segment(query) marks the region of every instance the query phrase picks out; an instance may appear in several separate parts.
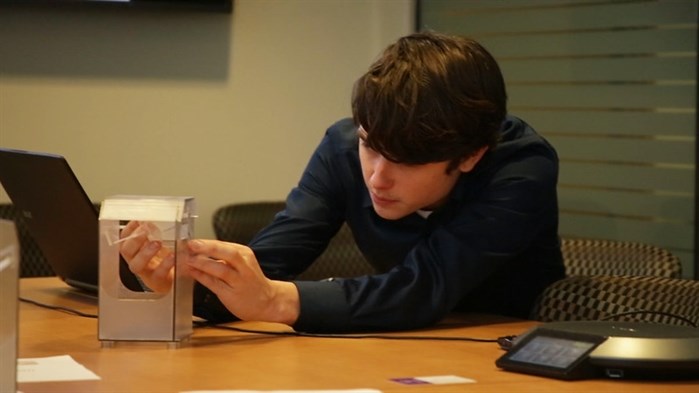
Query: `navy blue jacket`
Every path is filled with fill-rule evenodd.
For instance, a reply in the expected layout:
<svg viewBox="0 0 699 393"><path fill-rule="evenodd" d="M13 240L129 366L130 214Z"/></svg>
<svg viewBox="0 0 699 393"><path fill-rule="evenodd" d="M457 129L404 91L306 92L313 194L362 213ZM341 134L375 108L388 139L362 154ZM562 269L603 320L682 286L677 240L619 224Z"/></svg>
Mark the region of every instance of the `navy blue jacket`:
<svg viewBox="0 0 699 393"><path fill-rule="evenodd" d="M451 311L483 312L526 318L536 299L546 286L564 276L558 236L558 214L556 188L558 172L558 160L555 150L522 120L509 116L503 124L501 141L495 149L486 153L472 171L461 175L447 202L426 219L416 213L398 220L386 220L375 214L362 176L358 153L358 137L351 119L344 119L331 126L313 155L297 186L288 195L286 209L250 243L266 275L274 279L291 280L310 265L322 252L345 220L352 230L359 248L380 274L353 278L337 278L315 282L295 281L300 295L300 316L294 328L301 331L328 332L413 329L434 324Z"/></svg>

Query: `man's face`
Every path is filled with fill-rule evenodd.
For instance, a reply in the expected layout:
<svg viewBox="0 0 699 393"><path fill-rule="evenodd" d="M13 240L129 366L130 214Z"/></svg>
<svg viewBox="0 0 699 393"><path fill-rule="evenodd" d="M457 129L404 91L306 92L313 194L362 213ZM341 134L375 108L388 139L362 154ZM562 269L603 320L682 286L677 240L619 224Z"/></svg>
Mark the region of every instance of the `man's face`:
<svg viewBox="0 0 699 393"><path fill-rule="evenodd" d="M364 144L367 133L360 127L358 131L359 139L359 154L364 180L370 194L375 211L380 217L390 220L397 220L421 209L426 210L434 210L445 202L462 172L470 171L483 154L485 149L475 156L466 160L457 168L447 173L448 161L437 162L417 165L411 165L392 162Z"/></svg>

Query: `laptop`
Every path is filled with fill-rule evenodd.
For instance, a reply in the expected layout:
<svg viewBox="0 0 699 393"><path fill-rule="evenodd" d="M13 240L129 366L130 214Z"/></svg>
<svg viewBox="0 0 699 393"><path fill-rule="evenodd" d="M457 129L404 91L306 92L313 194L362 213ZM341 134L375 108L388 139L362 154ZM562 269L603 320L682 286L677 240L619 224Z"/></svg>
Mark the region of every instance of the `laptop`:
<svg viewBox="0 0 699 393"><path fill-rule="evenodd" d="M0 148L0 182L14 205L20 212L30 233L42 251L47 261L59 278L72 287L98 294L99 242L99 214L66 160L63 156L55 154ZM137 290L141 288L136 278L122 259L120 269L121 280L127 288Z"/></svg>

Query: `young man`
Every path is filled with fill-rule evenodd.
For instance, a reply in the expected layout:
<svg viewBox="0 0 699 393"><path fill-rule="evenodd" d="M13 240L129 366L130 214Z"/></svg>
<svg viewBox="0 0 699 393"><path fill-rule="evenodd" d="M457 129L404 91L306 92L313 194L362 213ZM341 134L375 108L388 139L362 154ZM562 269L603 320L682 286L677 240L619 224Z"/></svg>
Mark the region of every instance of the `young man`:
<svg viewBox="0 0 699 393"><path fill-rule="evenodd" d="M195 290L195 314L219 322L236 318L286 323L298 330L324 332L413 329L433 324L452 311L493 313L526 318L538 295L551 283L565 276L557 234L558 218L556 187L559 163L554 149L522 120L506 115L506 91L498 64L484 48L472 40L433 33L418 33L402 38L388 48L355 85L352 102L353 117L330 126L297 185L289 194L284 211L247 246L210 240L191 240L186 272L200 283ZM355 278L336 278L315 282L293 281L323 250L344 221L348 223L364 256L381 273ZM133 270L153 290L167 290L171 284L173 256L157 242L149 242L141 235L123 243L122 252ZM140 225L134 222L125 227L122 236L131 235Z"/></svg>

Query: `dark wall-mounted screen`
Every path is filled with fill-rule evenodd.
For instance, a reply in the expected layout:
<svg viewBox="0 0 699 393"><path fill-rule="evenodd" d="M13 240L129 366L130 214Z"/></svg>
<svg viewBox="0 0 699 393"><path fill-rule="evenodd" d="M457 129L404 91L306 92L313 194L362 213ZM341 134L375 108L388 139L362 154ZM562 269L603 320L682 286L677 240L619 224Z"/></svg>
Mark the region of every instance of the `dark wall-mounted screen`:
<svg viewBox="0 0 699 393"><path fill-rule="evenodd" d="M199 11L218 12L231 12L233 7L233 0L0 0L0 6L32 7L55 8L80 7L121 9L140 9L163 10Z"/></svg>

